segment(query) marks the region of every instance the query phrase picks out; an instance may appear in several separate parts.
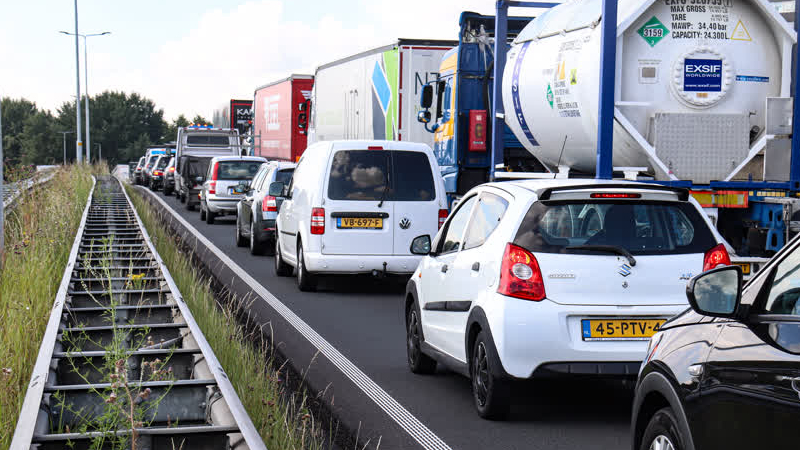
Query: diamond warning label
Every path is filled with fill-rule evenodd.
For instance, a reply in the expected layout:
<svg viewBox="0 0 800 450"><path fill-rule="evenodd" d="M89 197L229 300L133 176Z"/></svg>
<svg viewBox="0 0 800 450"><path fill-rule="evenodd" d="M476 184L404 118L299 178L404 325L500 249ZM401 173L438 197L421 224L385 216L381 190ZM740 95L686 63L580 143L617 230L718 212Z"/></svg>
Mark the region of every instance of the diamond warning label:
<svg viewBox="0 0 800 450"><path fill-rule="evenodd" d="M637 32L652 48L670 32L654 15L650 20L645 23Z"/></svg>
<svg viewBox="0 0 800 450"><path fill-rule="evenodd" d="M749 33L740 19L734 29L730 39L732 40L747 41L753 41Z"/></svg>

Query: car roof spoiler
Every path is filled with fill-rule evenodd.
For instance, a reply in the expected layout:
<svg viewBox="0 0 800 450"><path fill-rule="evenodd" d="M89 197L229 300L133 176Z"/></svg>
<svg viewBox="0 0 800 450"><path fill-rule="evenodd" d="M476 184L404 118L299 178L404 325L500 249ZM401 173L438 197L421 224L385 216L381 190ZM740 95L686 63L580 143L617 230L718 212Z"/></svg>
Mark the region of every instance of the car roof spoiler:
<svg viewBox="0 0 800 450"><path fill-rule="evenodd" d="M676 194L679 201L688 201L689 197L689 190L684 188L667 186L655 184L633 183L610 183L606 184L579 184L546 188L541 189L536 191L539 200L544 201L549 200L554 192L575 190L598 189L627 189L646 190L666 192L671 192Z"/></svg>

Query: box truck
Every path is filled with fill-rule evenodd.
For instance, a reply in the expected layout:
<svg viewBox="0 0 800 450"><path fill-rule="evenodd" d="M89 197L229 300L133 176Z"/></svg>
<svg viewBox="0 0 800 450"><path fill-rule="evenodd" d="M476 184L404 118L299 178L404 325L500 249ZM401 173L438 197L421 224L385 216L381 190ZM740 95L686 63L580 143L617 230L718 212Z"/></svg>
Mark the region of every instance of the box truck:
<svg viewBox="0 0 800 450"><path fill-rule="evenodd" d="M314 82L314 76L294 74L286 78L261 86L255 90L253 103L254 107L253 133L254 143L254 155L273 160L283 160L296 162L307 145L308 115L312 86Z"/></svg>
<svg viewBox="0 0 800 450"><path fill-rule="evenodd" d="M419 110L419 98L423 85L437 78L440 62L444 54L457 45L457 41L400 39L394 43L319 66L316 71L311 108L311 121L309 125L309 144L317 141L347 139L379 139L420 142L433 146L433 136L415 119Z"/></svg>

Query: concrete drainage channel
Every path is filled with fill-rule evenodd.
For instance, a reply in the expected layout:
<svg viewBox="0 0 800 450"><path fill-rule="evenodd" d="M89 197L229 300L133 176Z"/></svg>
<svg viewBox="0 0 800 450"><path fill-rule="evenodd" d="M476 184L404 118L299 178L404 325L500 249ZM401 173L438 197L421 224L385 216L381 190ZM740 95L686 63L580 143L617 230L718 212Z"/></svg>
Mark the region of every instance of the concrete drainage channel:
<svg viewBox="0 0 800 450"><path fill-rule="evenodd" d="M266 449L264 444L150 240L126 194L116 179L106 176L97 181L84 214L46 330L10 448L14 450L70 448L125 448L155 450L192 449Z"/></svg>

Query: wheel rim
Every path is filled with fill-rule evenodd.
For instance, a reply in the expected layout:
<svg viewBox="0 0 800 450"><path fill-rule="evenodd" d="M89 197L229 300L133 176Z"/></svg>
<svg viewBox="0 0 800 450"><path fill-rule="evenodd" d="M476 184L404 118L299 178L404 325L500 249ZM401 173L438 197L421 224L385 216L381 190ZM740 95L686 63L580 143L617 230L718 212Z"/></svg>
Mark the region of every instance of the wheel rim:
<svg viewBox="0 0 800 450"><path fill-rule="evenodd" d="M419 335L419 324L416 312L413 308L409 315L407 335L407 345L409 362L414 366L418 360L420 351L419 344L420 340Z"/></svg>
<svg viewBox="0 0 800 450"><path fill-rule="evenodd" d="M298 280L300 284L303 284L304 276L303 278L304 266L304 262L303 258L302 247L301 247L299 248L298 249Z"/></svg>
<svg viewBox="0 0 800 450"><path fill-rule="evenodd" d="M482 407L486 404L489 380L488 363L485 346L483 342L479 342L474 354L472 367L473 371L472 377L473 387L478 404Z"/></svg>
<svg viewBox="0 0 800 450"><path fill-rule="evenodd" d="M649 447L649 450L675 450L675 448L668 436L662 435L657 435L653 440Z"/></svg>

